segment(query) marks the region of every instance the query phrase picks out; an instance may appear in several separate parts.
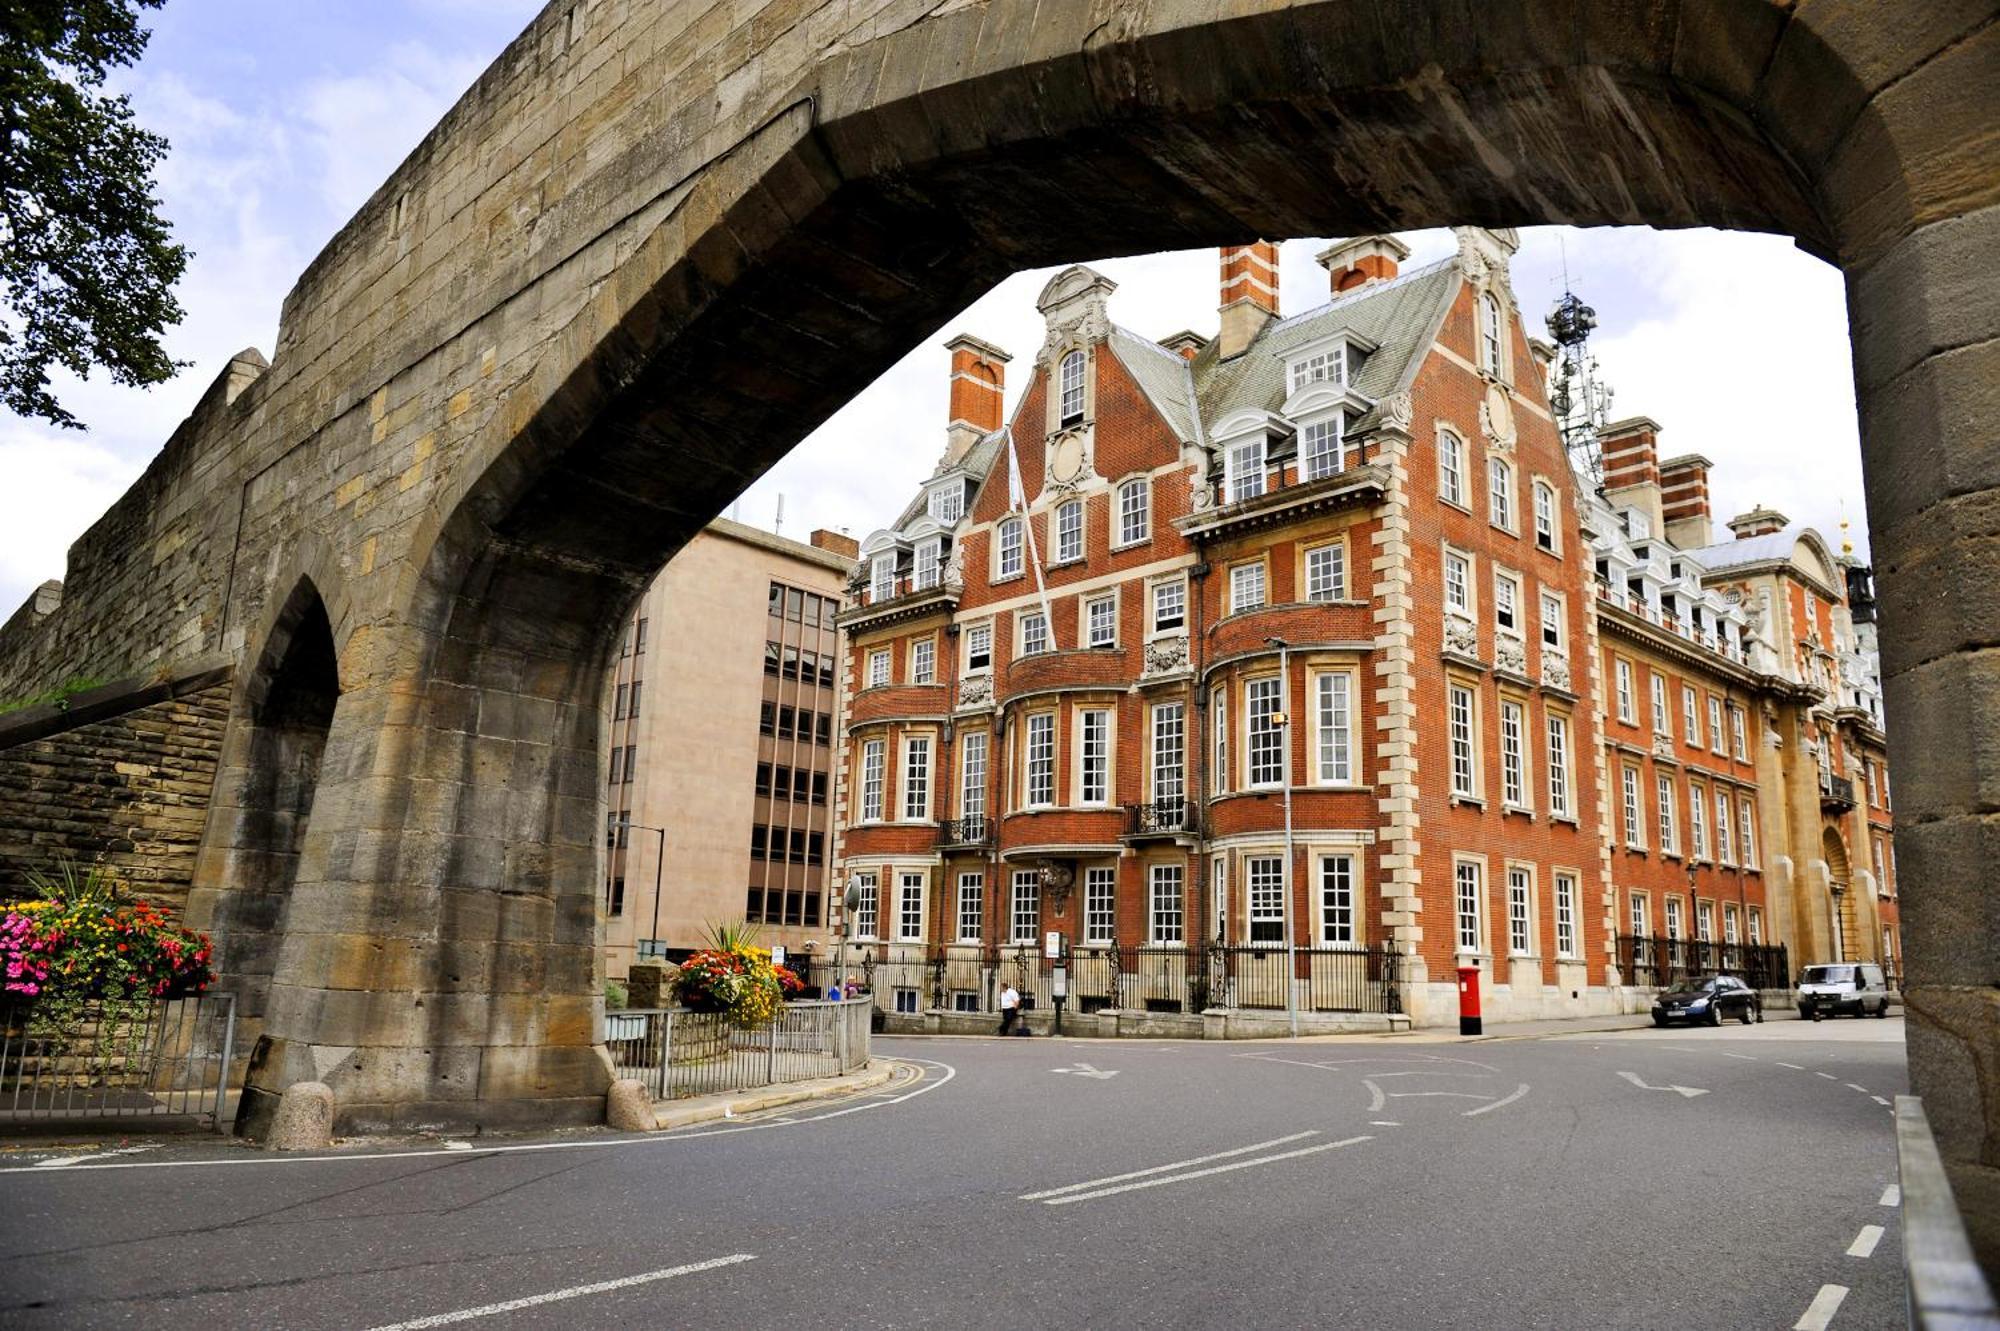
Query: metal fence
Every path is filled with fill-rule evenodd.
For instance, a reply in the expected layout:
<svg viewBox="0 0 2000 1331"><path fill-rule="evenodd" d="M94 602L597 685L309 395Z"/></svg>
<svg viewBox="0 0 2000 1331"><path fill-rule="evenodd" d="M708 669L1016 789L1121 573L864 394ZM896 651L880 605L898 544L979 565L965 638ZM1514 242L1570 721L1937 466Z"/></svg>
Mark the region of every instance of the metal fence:
<svg viewBox="0 0 2000 1331"><path fill-rule="evenodd" d="M89 1002L72 1011L37 1002L15 1002L0 1009L0 1123L74 1119L194 1117L219 1128L223 1125L228 1069L234 1046L235 1002L232 994L212 994L163 1002Z"/></svg>
<svg viewBox="0 0 2000 1331"><path fill-rule="evenodd" d="M1617 957L1629 983L1638 986L1666 986L1696 977L1720 973L1736 976L1754 989L1790 989L1791 975L1785 945L1748 944L1665 937L1619 936Z"/></svg>
<svg viewBox="0 0 2000 1331"><path fill-rule="evenodd" d="M738 1027L721 1014L697 1013L685 1008L624 1010L606 1013L606 1045L620 1076L641 1080L657 1099L673 1099L839 1075L864 1068L870 1058L870 1000L861 998L839 1002L810 1001L785 1004L773 1021L754 1027Z"/></svg>
<svg viewBox="0 0 2000 1331"><path fill-rule="evenodd" d="M1068 1007L1084 1014L1104 1009L1197 1014L1210 1008L1285 1009L1287 954L1282 947L1208 945L1188 947L1138 946L1078 948L1068 956ZM911 1014L927 1010L994 1011L1000 984L1012 984L1028 1010L1047 1009L1053 1005L1053 972L1058 963L1033 946L994 948L959 946L931 949L923 959L884 960L865 952L854 967L883 1010ZM1403 1011L1399 956L1386 948L1300 948L1290 957L1301 1012L1394 1013Z"/></svg>

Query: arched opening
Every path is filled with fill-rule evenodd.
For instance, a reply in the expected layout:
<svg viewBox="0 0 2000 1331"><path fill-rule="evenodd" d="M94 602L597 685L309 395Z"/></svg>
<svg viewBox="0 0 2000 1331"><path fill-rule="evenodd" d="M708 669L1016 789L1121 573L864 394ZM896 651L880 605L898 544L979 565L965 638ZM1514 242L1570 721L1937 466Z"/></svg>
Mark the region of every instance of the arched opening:
<svg viewBox="0 0 2000 1331"><path fill-rule="evenodd" d="M238 1049L250 1051L262 1027L293 886L296 882L320 782L323 757L340 690L336 649L328 612L316 586L301 579L275 617L263 649L239 693L237 720L225 741L202 866L190 897L189 920L216 938L216 966L222 986L237 995Z"/></svg>
<svg viewBox="0 0 2000 1331"><path fill-rule="evenodd" d="M1856 961L1857 920L1850 865L1844 840L1837 829L1828 826L1822 833L1822 855L1827 868L1828 900L1820 905L1827 914L1831 943L1831 959L1839 961Z"/></svg>

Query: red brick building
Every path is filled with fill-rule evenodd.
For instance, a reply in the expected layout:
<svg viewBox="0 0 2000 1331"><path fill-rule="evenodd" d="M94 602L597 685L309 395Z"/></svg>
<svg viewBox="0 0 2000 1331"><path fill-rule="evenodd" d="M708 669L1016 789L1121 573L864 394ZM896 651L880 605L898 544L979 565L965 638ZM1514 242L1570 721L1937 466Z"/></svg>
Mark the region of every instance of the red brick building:
<svg viewBox="0 0 2000 1331"><path fill-rule="evenodd" d="M864 887L854 932L893 1009L987 1008L997 975L1047 1000L1045 967L1023 952L1058 930L1069 943L1070 998L1084 1011L1270 1014L1407 1013L1424 1022L1455 1012L1454 967L1480 967L1490 1016L1528 1016L1617 1006L1598 754L1593 568L1539 363L1506 278L1513 234L1462 228L1453 258L1403 274L1404 246L1382 236L1327 250L1330 300L1292 318L1278 310L1275 246L1259 243L1221 251L1219 336L1145 340L1110 321L1111 282L1081 266L1053 278L1037 302L1048 330L1010 421L1000 418L1007 355L970 337L952 340L952 419L940 468L899 520L863 542L860 584L847 611L850 725L837 819L844 874Z"/></svg>

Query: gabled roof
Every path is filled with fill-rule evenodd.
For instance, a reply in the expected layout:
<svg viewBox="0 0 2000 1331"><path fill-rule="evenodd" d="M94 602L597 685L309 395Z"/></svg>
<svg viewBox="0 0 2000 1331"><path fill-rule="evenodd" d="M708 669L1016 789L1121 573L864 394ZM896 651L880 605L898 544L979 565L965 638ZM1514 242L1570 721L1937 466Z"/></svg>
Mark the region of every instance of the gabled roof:
<svg viewBox="0 0 2000 1331"><path fill-rule="evenodd" d="M1823 538L1815 529L1799 524L1793 524L1775 532L1722 542L1688 552L1712 575L1759 565L1783 564L1819 583L1838 598L1844 591L1839 568ZM1805 546L1821 569L1817 571L1800 563L1796 556L1800 545Z"/></svg>
<svg viewBox="0 0 2000 1331"><path fill-rule="evenodd" d="M995 431L978 439L956 463L939 465L891 526L896 531L902 531L918 518L927 515L927 493L932 482L949 473L958 473L973 483L975 494L990 472L1001 450L1004 436L1002 431ZM968 512L974 501L969 496L966 505Z"/></svg>
<svg viewBox="0 0 2000 1331"><path fill-rule="evenodd" d="M1109 341L1112 351L1132 376L1155 409L1167 421L1182 442L1194 442L1198 437L1193 418L1193 381L1188 360L1177 353L1121 327L1114 326Z"/></svg>
<svg viewBox="0 0 2000 1331"><path fill-rule="evenodd" d="M1426 352L1461 279L1455 255L1383 283L1372 283L1305 312L1267 325L1244 353L1222 362L1213 343L1194 360L1194 374L1203 419L1211 422L1241 410L1277 411L1287 398L1286 361L1293 351L1339 332L1350 333L1378 346L1350 381L1352 391L1374 400L1397 391L1411 365Z"/></svg>

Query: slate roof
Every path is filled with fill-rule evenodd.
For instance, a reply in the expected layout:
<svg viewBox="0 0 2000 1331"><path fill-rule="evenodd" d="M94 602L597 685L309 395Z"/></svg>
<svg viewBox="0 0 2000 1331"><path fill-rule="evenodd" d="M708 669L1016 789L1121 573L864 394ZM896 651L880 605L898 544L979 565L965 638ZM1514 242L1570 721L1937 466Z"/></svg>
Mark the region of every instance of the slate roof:
<svg viewBox="0 0 2000 1331"><path fill-rule="evenodd" d="M1730 540L1682 553L1690 555L1710 572L1718 572L1733 568L1760 563L1789 561L1804 529L1794 524L1779 531L1742 539Z"/></svg>
<svg viewBox="0 0 2000 1331"><path fill-rule="evenodd" d="M972 445L956 465L974 484L974 495L982 487L1004 445L1004 431L996 431L982 437ZM929 483L950 468L940 464L888 529L900 532L916 519L927 514L927 494ZM967 509L971 509L974 499L969 497L966 502Z"/></svg>
<svg viewBox="0 0 2000 1331"><path fill-rule="evenodd" d="M1352 390L1375 401L1402 388L1406 373L1428 348L1461 279L1455 255L1381 283L1372 283L1300 314L1268 324L1245 352L1227 362L1219 360L1216 342L1203 349L1193 365L1202 419L1211 424L1241 409L1277 411L1287 397L1286 360L1293 350L1338 332L1351 332L1378 346L1349 381Z"/></svg>
<svg viewBox="0 0 2000 1331"><path fill-rule="evenodd" d="M1179 354L1124 328L1113 326L1110 347L1154 406L1172 427L1183 442L1194 442L1200 437L1196 431L1193 411L1194 381L1189 362Z"/></svg>

